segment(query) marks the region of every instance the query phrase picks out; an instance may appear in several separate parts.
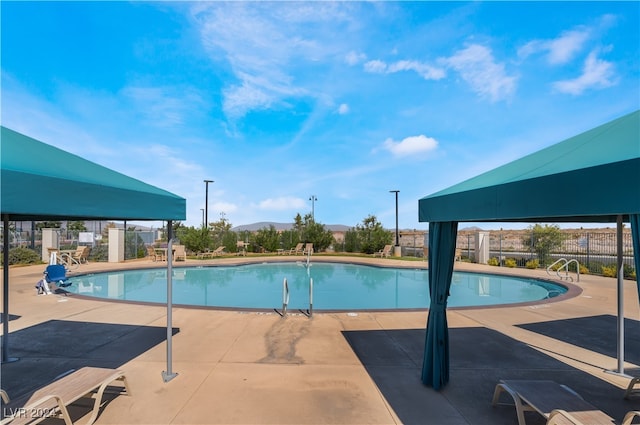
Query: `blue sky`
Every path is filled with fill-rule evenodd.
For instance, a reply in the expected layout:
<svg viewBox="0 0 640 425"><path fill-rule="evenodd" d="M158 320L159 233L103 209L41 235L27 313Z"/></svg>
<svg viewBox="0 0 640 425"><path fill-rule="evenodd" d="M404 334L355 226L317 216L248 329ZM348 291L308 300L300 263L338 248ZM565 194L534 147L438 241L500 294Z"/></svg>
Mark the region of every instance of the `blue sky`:
<svg viewBox="0 0 640 425"><path fill-rule="evenodd" d="M316 222L354 226L372 214L386 227L395 228L395 197L389 190L399 190L399 228L427 229L427 223L418 223L418 199L640 108L640 2L193 2L1 2L1 117L2 125L187 198L187 225L200 226L205 202L205 178L216 181L209 185L209 221L218 221L222 214L234 226L261 221L292 222L294 215L311 213L313 196ZM597 196L586 188L576 188L580 196ZM545 188L530 196L544 197Z"/></svg>

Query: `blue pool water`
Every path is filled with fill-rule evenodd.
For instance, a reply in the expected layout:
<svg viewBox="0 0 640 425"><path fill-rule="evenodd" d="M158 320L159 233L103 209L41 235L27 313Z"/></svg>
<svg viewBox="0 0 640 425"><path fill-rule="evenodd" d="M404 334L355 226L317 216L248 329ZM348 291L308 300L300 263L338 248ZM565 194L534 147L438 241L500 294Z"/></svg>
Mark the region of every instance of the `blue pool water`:
<svg viewBox="0 0 640 425"><path fill-rule="evenodd" d="M362 265L334 263L314 263L308 268L299 263L264 263L236 266L195 267L173 268L173 304L234 308L265 309L281 308L283 299L283 281L286 277L290 293L289 308L306 309L309 304L309 278L313 278L313 309L321 310L421 309L429 307L428 273L421 269L385 268ZM448 306L454 307L480 306L528 302L546 299L567 292L565 287L542 281L523 278L474 273L454 272ZM143 302L166 303L166 269L143 269L83 275L71 278L72 285L65 289L71 292L94 297Z"/></svg>

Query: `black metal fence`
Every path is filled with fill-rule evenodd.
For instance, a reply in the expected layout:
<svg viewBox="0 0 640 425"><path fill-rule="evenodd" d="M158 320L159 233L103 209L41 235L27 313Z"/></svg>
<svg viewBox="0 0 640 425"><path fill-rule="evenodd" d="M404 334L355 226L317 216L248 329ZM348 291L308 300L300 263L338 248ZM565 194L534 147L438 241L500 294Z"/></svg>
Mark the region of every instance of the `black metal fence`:
<svg viewBox="0 0 640 425"><path fill-rule="evenodd" d="M521 231L499 232L489 232L489 245L490 257L503 266L506 259L514 260L517 267L525 267L531 260L538 260L540 266L547 266L561 258L569 260L575 259L591 273L598 274L606 274L611 267L615 268L617 259L617 236L615 230L606 232L566 231L561 232L560 244L547 252L547 258L541 260L539 244L545 242L538 240L533 232ZM458 237L457 246L463 258L473 261L476 259L475 247L476 243L476 232L461 232ZM625 270L625 275L632 274L635 267L631 232L627 230L623 232L622 242L623 262Z"/></svg>

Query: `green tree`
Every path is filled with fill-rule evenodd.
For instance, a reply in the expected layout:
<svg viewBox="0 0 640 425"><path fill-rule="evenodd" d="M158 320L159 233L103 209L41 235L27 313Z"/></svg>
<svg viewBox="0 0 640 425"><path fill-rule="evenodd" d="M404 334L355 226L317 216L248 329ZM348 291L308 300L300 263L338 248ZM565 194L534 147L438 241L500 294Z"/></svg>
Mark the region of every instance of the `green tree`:
<svg viewBox="0 0 640 425"><path fill-rule="evenodd" d="M269 228L263 228L258 230L255 234L255 244L262 248L264 250L268 252L273 252L277 251L280 247L280 240L279 235L274 225L270 225Z"/></svg>
<svg viewBox="0 0 640 425"><path fill-rule="evenodd" d="M560 247L561 247L563 239L562 233L558 225L544 225L536 224L529 227L530 231L527 236L523 237L523 244L528 247L528 251L536 253L539 261L542 266L548 265L549 258L549 254Z"/></svg>
<svg viewBox="0 0 640 425"><path fill-rule="evenodd" d="M61 222L59 221L41 221L43 222L38 222L36 225L36 229L40 231L44 228L61 228Z"/></svg>
<svg viewBox="0 0 640 425"><path fill-rule="evenodd" d="M392 232L384 229L382 225L374 215L370 215L364 219L361 225L357 225L356 229L361 252L368 254L372 254L382 249L386 244L391 244L393 237Z"/></svg>
<svg viewBox="0 0 640 425"><path fill-rule="evenodd" d="M345 232L344 241L344 248L345 252L360 252L360 248L358 231L354 228L350 228Z"/></svg>
<svg viewBox="0 0 640 425"><path fill-rule="evenodd" d="M79 235L80 232L83 232L87 230L86 226L84 221L70 221L67 223L68 231L71 232L73 238L77 239Z"/></svg>
<svg viewBox="0 0 640 425"><path fill-rule="evenodd" d="M229 247L225 244L225 240L229 241L229 238L225 239L225 235L230 232L232 225L224 216L222 212L220 220L210 223L209 229L211 236L213 240L213 245L217 247L223 244L228 252L234 252L229 250ZM235 235L233 235L233 246L233 250L235 250Z"/></svg>
<svg viewBox="0 0 640 425"><path fill-rule="evenodd" d="M199 253L211 248L211 241L206 228L198 227L199 228L182 226L176 230L176 236L188 251Z"/></svg>

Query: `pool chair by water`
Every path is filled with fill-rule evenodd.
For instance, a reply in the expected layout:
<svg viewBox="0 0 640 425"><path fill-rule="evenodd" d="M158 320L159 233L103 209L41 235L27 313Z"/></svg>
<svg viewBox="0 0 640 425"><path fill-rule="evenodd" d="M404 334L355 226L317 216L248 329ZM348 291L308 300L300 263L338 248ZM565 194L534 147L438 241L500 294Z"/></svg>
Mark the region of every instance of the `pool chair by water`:
<svg viewBox="0 0 640 425"><path fill-rule="evenodd" d="M303 252L304 243L298 243L296 246L296 247L290 249L288 252L289 255L293 255L302 254Z"/></svg>
<svg viewBox="0 0 640 425"><path fill-rule="evenodd" d="M505 392L509 394L513 400L519 425L526 425L524 411L535 411L547 419L547 425L582 424L586 425L591 424L615 424L615 420L586 401L577 393L567 386L559 384L555 381L543 380L501 380L495 388L492 405L505 404L499 402L501 394Z"/></svg>
<svg viewBox="0 0 640 425"><path fill-rule="evenodd" d="M90 250L90 246L78 246L75 252L71 254L71 258L72 258L81 264L87 263Z"/></svg>
<svg viewBox="0 0 640 425"><path fill-rule="evenodd" d="M383 257L388 258L390 255L392 247L392 245L385 245L385 247L379 251L378 251L373 254L375 258L376 257L378 256L382 258Z"/></svg>
<svg viewBox="0 0 640 425"><path fill-rule="evenodd" d="M187 258L186 249L184 245L173 245L174 250L173 259L175 261L186 261Z"/></svg>
<svg viewBox="0 0 640 425"><path fill-rule="evenodd" d="M67 282L66 270L64 265L54 264L56 265L48 265L46 268L44 273L46 282L48 283L52 283L60 287L68 286Z"/></svg>
<svg viewBox="0 0 640 425"><path fill-rule="evenodd" d="M307 243L303 251L303 255L307 255L315 253L314 252L313 243Z"/></svg>
<svg viewBox="0 0 640 425"><path fill-rule="evenodd" d="M153 247L148 245L147 250L147 256L155 262L158 261L163 261L165 260L163 251L158 251Z"/></svg>
<svg viewBox="0 0 640 425"><path fill-rule="evenodd" d="M5 402L2 413L4 417L0 424L33 424L41 422L47 418L61 418L66 425L73 424L67 408L81 399L93 400L93 406L89 419L84 422L85 425L91 425L96 419L103 401L103 394L107 391L131 395L125 376L122 371L113 369L92 367L85 367L65 375L29 395L11 401L4 391L2 397ZM81 407L90 406L86 402ZM113 385L116 381L119 385Z"/></svg>

